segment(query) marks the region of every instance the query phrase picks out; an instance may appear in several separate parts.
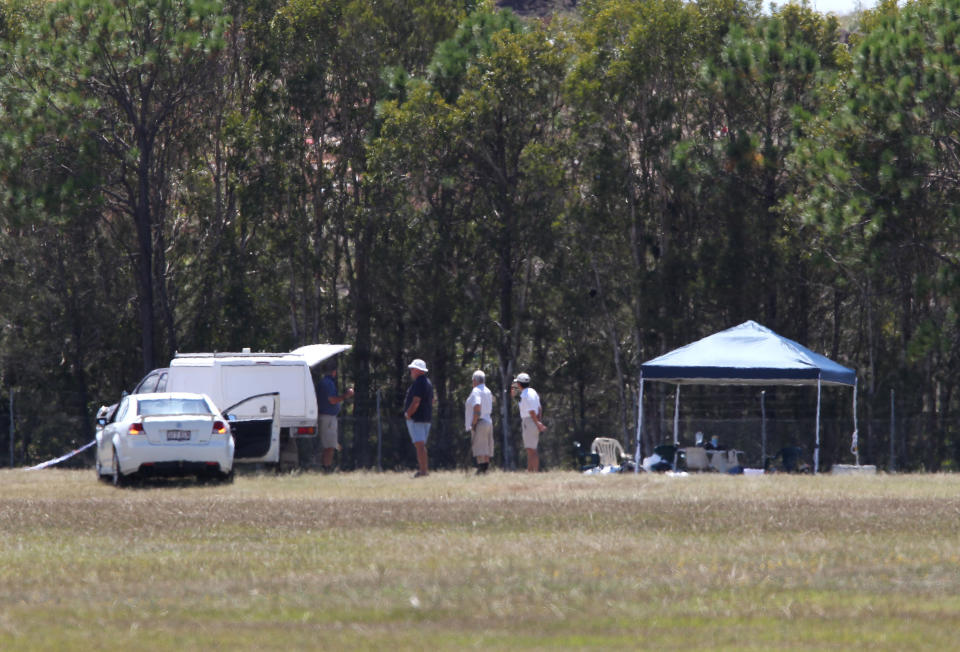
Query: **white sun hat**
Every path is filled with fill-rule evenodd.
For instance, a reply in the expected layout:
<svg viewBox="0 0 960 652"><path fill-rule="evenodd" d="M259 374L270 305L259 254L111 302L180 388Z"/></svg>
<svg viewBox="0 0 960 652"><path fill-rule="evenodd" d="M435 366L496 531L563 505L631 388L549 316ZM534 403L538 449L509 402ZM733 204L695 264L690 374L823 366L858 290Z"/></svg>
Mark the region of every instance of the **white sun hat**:
<svg viewBox="0 0 960 652"><path fill-rule="evenodd" d="M407 367L411 369L416 369L421 371L427 373L428 369L425 363L422 359L414 359Z"/></svg>

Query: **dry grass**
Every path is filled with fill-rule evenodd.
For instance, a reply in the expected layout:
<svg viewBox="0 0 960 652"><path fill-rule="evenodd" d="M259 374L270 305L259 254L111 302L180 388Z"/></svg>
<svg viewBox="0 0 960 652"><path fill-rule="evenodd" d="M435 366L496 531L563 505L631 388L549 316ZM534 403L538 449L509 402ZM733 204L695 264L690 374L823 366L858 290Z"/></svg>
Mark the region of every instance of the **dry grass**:
<svg viewBox="0 0 960 652"><path fill-rule="evenodd" d="M398 474L239 476L232 486L161 485L122 491L96 482L90 471L0 471L0 650L123 649L461 649L647 648L670 649L953 649L960 621L960 476L796 477L659 476L587 477L575 473L466 475L440 472L417 482Z"/></svg>

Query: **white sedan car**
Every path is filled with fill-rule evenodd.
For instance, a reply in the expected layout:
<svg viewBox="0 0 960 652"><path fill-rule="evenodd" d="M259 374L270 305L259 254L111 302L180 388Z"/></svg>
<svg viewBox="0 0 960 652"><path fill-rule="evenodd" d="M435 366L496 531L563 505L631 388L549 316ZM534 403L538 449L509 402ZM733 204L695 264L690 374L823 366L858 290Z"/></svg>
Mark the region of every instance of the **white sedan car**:
<svg viewBox="0 0 960 652"><path fill-rule="evenodd" d="M111 421L104 418L96 437L97 445L96 467L98 476L119 486L125 484L130 477L171 476L194 476L229 481L233 476L234 440L229 423L206 394L182 393L133 394L123 397Z"/></svg>

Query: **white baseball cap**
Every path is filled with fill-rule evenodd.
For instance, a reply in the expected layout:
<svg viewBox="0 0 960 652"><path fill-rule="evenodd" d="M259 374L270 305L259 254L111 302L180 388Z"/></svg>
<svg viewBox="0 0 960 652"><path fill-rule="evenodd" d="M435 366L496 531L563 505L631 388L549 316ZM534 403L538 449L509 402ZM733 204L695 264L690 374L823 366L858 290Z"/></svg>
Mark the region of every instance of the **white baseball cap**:
<svg viewBox="0 0 960 652"><path fill-rule="evenodd" d="M515 383L530 384L530 375L525 372L521 372L523 373L518 374L514 381Z"/></svg>
<svg viewBox="0 0 960 652"><path fill-rule="evenodd" d="M414 359L407 367L411 369L416 369L421 371L427 373L428 369L425 363L422 359Z"/></svg>

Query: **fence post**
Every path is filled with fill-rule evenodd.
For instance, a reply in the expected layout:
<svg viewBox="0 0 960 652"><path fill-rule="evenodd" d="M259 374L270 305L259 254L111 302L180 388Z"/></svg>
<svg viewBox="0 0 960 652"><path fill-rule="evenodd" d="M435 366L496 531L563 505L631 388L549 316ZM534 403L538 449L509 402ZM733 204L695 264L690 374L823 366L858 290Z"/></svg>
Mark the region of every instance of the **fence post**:
<svg viewBox="0 0 960 652"><path fill-rule="evenodd" d="M895 435L895 390L891 388L890 393L890 453L889 470L893 473L896 469Z"/></svg>
<svg viewBox="0 0 960 652"><path fill-rule="evenodd" d="M509 438L510 431L509 420L510 397L508 389L502 389L501 412L503 443L503 470L514 470L514 465L511 450Z"/></svg>
<svg viewBox="0 0 960 652"><path fill-rule="evenodd" d="M382 473L382 431L381 408L381 391L378 387L376 394L377 428L378 437L377 448L377 471Z"/></svg>
<svg viewBox="0 0 960 652"><path fill-rule="evenodd" d="M14 389L10 388L9 409L10 407L9 416L9 460L10 468L14 468L14 443L15 429L14 422L15 424L14 415Z"/></svg>

